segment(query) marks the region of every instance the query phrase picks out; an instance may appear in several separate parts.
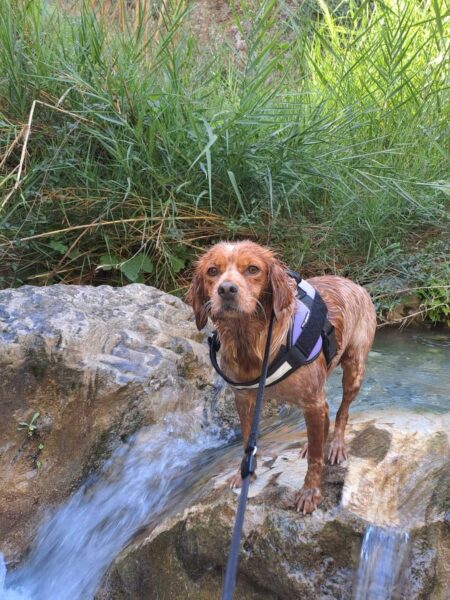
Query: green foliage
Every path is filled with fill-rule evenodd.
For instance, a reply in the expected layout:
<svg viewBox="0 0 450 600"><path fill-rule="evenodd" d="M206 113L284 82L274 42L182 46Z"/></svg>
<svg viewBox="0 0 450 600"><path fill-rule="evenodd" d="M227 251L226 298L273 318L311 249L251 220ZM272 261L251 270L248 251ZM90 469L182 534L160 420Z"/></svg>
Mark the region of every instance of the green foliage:
<svg viewBox="0 0 450 600"><path fill-rule="evenodd" d="M430 280L430 286L419 292L427 312L426 316L432 323L443 323L448 327L450 327L450 285L443 285L434 280Z"/></svg>
<svg viewBox="0 0 450 600"><path fill-rule="evenodd" d="M430 231L439 238L448 230L449 184L444 179L449 170L448 13L444 0L421 2L414 0L286 3L273 0L241 4L233 18L247 46L244 54L225 43L212 53L200 47L188 29L182 2L166 14L157 34L152 33L152 16L141 16L137 27L120 28L82 3L78 16L66 13L58 6L39 0L21 3L0 0L0 194L4 194L0 217L1 286L61 282L111 283L148 282L173 291L184 287L186 273L198 248L219 238L252 237L279 247L290 264L307 272L338 272L367 281L398 270L398 260L423 251ZM27 123L35 100L28 141L23 126ZM427 295L424 303L440 304Z"/></svg>
<svg viewBox="0 0 450 600"><path fill-rule="evenodd" d="M30 456L33 465L36 469L40 469L42 466L42 462L39 457L45 447L44 443L40 439L40 435L37 422L40 416L40 411L34 413L30 421L30 422L23 421L19 422L17 429L20 431L26 431L26 440L30 442L34 440L32 452Z"/></svg>
<svg viewBox="0 0 450 600"><path fill-rule="evenodd" d="M40 415L40 412L35 412L32 417L32 418L29 423L25 422L26 421L19 422L18 428L17 428L19 431L24 430L26 430L27 434L28 439L29 438L33 437L36 433L37 427L38 427L36 423Z"/></svg>
<svg viewBox="0 0 450 600"><path fill-rule="evenodd" d="M433 264L429 264L422 274L422 285L418 291L419 296L423 306L426 311L426 319L435 324L441 323L450 328L450 245L437 242L433 243Z"/></svg>
<svg viewBox="0 0 450 600"><path fill-rule="evenodd" d="M119 265L120 270L124 273L129 280L133 282L137 282L141 276L143 282L143 274L149 274L153 272L153 264L149 258L149 257L142 253L139 253L130 259Z"/></svg>
<svg viewBox="0 0 450 600"><path fill-rule="evenodd" d="M423 316L424 320L434 324L443 324L450 326L449 320L450 302L450 244L438 239L432 239L424 245L423 249L412 254L407 254L401 244L395 244L390 249L389 255L385 259L372 266L370 273L365 275L366 279L372 282L368 286L372 294L378 314L382 319L400 306L412 303L415 307L414 312L418 312ZM390 263L393 257L396 265L394 269Z"/></svg>

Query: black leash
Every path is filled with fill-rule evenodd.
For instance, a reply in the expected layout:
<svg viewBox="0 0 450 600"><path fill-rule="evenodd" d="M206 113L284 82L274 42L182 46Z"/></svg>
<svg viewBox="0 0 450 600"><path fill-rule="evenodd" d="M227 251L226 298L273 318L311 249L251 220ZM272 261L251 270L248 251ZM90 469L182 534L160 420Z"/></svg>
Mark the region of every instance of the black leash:
<svg viewBox="0 0 450 600"><path fill-rule="evenodd" d="M244 457L241 464L241 469L242 485L230 549L222 592L222 600L232 600L236 583L240 546L240 542L250 481L250 476L255 472L255 468L259 423L262 411L263 399L268 368L271 341L274 318L274 313L272 312L269 325L262 367L262 371L259 383L256 399L251 429Z"/></svg>

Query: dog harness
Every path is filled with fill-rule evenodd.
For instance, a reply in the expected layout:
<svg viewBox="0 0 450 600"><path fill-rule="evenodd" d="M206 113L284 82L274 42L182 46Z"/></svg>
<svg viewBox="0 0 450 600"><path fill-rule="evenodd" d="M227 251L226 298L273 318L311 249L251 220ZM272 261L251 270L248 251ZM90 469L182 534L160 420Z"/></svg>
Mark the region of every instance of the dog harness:
<svg viewBox="0 0 450 600"><path fill-rule="evenodd" d="M327 307L317 290L297 273L289 270L287 274L297 281L297 310L287 336L286 345L282 346L278 354L269 367L266 382L266 388L280 382L302 366L312 362L323 352L329 366L337 351L337 346L334 327L329 320ZM220 368L217 361L217 353L220 349L220 342L216 331L208 338L210 358L212 365L219 375L229 384L238 389L256 389L259 384L259 379L247 382L235 382L226 376Z"/></svg>

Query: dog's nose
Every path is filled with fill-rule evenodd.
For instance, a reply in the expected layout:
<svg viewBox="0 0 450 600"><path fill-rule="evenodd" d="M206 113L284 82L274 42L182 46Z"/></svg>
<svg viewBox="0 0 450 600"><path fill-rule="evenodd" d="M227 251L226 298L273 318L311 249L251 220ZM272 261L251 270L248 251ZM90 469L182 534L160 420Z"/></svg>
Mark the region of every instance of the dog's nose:
<svg viewBox="0 0 450 600"><path fill-rule="evenodd" d="M234 284L232 282L226 281L221 283L218 289L218 292L220 296L224 299L229 299L227 300L234 299L234 297L238 291L238 287Z"/></svg>

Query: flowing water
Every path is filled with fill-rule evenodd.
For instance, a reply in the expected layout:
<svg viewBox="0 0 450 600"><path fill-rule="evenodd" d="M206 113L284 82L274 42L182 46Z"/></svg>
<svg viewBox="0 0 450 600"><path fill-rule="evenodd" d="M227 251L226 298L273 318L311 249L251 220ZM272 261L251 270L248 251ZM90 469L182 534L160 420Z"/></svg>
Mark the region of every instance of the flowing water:
<svg viewBox="0 0 450 600"><path fill-rule="evenodd" d="M400 598L398 588L402 581L402 567L406 557L409 537L407 532L401 532L393 529L389 530L374 526L369 526L366 531L361 548L360 564L355 584L354 596L355 600L388 600L394 595Z"/></svg>
<svg viewBox="0 0 450 600"><path fill-rule="evenodd" d="M0 600L87 600L92 598L101 578L111 561L142 526L155 524L170 511L194 500L200 488L203 467L214 458L214 449L224 443L213 429L201 432L194 418L184 415L169 415L163 424L146 428L116 450L98 475L90 479L62 506L47 518L39 530L34 548L24 565L7 577L7 587L1 592L5 577L4 565L0 565Z"/></svg>
<svg viewBox="0 0 450 600"><path fill-rule="evenodd" d="M213 428L200 428L197 417L186 415L167 416L163 425L145 428L117 449L98 474L90 479L62 506L48 515L39 529L33 549L24 563L15 571L6 574L4 562L0 559L0 600L91 600L106 569L124 546L141 528L156 525L163 517L192 503L209 483L211 477L239 459L241 453L240 442L223 440ZM403 333L383 332L379 335L369 359L365 382L351 412L402 406L417 412L428 411L442 413L450 411L448 392L450 385L450 336L408 331ZM397 574L406 555L408 532L369 527L363 540L360 565L355 586L355 600L390 600L398 580ZM263 439L266 446L288 442L296 438L305 424L296 412L288 411L286 415L265 423ZM340 374L334 374L328 386L328 397L332 415L340 404Z"/></svg>

